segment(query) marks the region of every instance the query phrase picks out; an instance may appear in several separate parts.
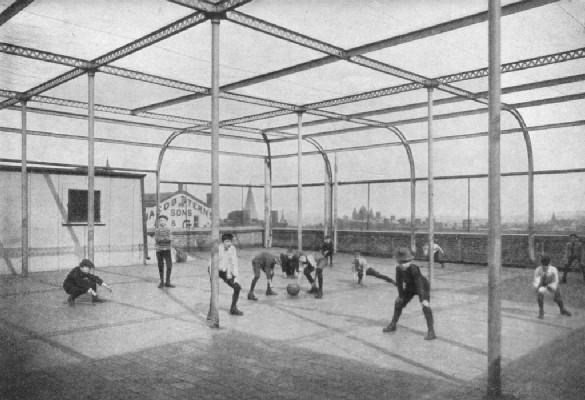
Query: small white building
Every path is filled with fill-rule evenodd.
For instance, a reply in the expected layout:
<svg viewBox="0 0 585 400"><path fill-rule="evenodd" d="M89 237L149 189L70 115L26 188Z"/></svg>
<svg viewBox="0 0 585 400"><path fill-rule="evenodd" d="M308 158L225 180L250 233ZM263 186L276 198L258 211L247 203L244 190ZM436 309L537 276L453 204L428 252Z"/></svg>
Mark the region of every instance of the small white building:
<svg viewBox="0 0 585 400"><path fill-rule="evenodd" d="M168 225L171 230L189 230L195 228L201 228L210 227L211 223L211 208L204 202L193 195L183 190L175 192L167 192L159 194L160 200L160 215L164 215L168 217ZM154 231L156 215L156 194L145 194L145 204L147 216L147 227L148 231Z"/></svg>
<svg viewBox="0 0 585 400"><path fill-rule="evenodd" d="M29 271L67 270L77 265L82 258L87 257L87 214L88 210L87 193L88 183L87 170L28 167L29 199ZM94 184L95 191L94 259L96 267L142 263L146 232L143 215L143 175L117 172L96 168ZM19 166L0 166L0 274L21 274L21 240L22 234L21 199L21 171Z"/></svg>

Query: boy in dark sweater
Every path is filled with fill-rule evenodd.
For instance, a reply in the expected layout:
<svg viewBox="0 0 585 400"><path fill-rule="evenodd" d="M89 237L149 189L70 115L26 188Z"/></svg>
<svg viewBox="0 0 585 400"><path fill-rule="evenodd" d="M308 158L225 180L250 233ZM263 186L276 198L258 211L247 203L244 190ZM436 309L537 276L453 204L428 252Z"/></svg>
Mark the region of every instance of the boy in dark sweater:
<svg viewBox="0 0 585 400"><path fill-rule="evenodd" d="M323 257L327 260L327 266L328 264L331 268L332 267L333 263L333 251L334 251L332 242L331 237L327 236L324 238L324 242L321 247L321 253Z"/></svg>
<svg viewBox="0 0 585 400"><path fill-rule="evenodd" d="M432 311L430 305L430 286L428 280L422 275L418 266L412 263L414 257L408 248L403 247L398 249L396 256L398 264L396 268L396 284L398 291L398 297L395 302L394 309L394 314L389 325L383 329L383 332L394 332L397 328L397 323L404 307L406 306L415 295L418 295L422 306L422 310L427 324L427 335L423 338L426 340L432 340L436 338ZM393 283L392 279L369 268L365 275L372 275L378 278Z"/></svg>
<svg viewBox="0 0 585 400"><path fill-rule="evenodd" d="M75 299L86 292L92 296L92 303L99 303L104 301L97 296L97 285L103 286L111 292L112 290L101 278L90 272L94 267L94 263L87 259L83 259L78 266L71 270L63 283L63 287L65 291L69 295L67 302L70 306L74 306Z"/></svg>

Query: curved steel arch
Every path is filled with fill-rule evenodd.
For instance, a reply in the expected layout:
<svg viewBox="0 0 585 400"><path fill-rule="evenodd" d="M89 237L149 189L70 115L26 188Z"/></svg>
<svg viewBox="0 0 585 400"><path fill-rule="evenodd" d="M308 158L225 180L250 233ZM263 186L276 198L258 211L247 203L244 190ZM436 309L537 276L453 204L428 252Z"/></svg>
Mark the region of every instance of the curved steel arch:
<svg viewBox="0 0 585 400"><path fill-rule="evenodd" d="M163 144L159 153L156 169L156 200L155 223L155 228L158 228L159 209L160 199L160 171L165 152L174 139L183 134L190 133L195 134L201 131L195 131L188 128L182 130L171 133L167 138Z"/></svg>
<svg viewBox="0 0 585 400"><path fill-rule="evenodd" d="M535 234L534 229L534 165L532 144L527 126L522 116L518 110L510 106L504 106L503 109L511 114L519 124L522 131L526 147L527 154L528 168L527 174L528 180L528 251L529 257L532 262L536 261L534 237Z"/></svg>
<svg viewBox="0 0 585 400"><path fill-rule="evenodd" d="M411 241L410 245L411 249L414 253L416 249L415 234L415 219L416 209L415 205L416 193L416 181L414 160L411 148L403 133L399 129L392 125L386 125L385 127L397 136L400 141L403 145L406 151L409 163L410 173L411 206Z"/></svg>
<svg viewBox="0 0 585 400"><path fill-rule="evenodd" d="M333 196L333 175L330 161L325 151L321 145L314 138L308 137L303 137L303 139L312 144L317 150L321 155L323 159L325 164L328 177L329 189L327 194L328 198L327 200L328 204L329 214L328 218L329 226L329 233L333 234Z"/></svg>

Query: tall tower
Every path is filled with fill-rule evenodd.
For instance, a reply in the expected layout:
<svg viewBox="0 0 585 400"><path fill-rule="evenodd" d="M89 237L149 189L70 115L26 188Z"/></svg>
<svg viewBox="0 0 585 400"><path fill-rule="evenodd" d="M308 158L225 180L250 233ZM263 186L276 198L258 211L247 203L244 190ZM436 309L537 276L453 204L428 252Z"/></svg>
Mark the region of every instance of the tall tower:
<svg viewBox="0 0 585 400"><path fill-rule="evenodd" d="M245 203L244 210L248 212L249 217L251 220L258 219L258 215L257 213L256 206L251 186L249 186L247 194Z"/></svg>

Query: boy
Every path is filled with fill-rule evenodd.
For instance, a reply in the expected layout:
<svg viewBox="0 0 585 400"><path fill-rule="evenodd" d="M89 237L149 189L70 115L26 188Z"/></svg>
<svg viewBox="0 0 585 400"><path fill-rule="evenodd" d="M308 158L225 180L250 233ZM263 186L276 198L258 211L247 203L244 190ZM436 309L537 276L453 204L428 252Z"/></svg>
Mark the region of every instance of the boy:
<svg viewBox="0 0 585 400"><path fill-rule="evenodd" d="M256 284L260 277L262 270L266 275L267 281L267 285L266 296L277 295L272 289L271 285L274 274L274 269L275 265L280 263L280 260L278 258L267 252L261 252L260 254L256 255L252 261L254 276L251 283L250 289L248 293L248 300L257 301L257 299L254 294L254 289Z"/></svg>
<svg viewBox="0 0 585 400"><path fill-rule="evenodd" d="M91 295L92 299L92 303L101 303L105 301L97 296L97 285L103 286L112 292L112 290L100 277L90 272L94 265L89 259L83 259L78 266L72 269L68 274L63 283L63 287L65 291L69 296L66 303L70 306L75 306L75 299L81 295L87 293Z"/></svg>
<svg viewBox="0 0 585 400"><path fill-rule="evenodd" d="M170 279L172 267L171 246L171 232L167 225L168 217L164 215L160 215L158 219L158 224L155 230L155 244L156 256L158 265L160 281L158 288L168 287L171 288L176 287L170 283ZM166 284L164 280L164 264L166 260L166 267L167 265L166 276Z"/></svg>
<svg viewBox="0 0 585 400"><path fill-rule="evenodd" d="M311 284L311 288L307 293L315 294L315 298L320 299L323 297L323 267L327 264L327 260L321 257L317 261L313 255L301 255L299 259L299 264L304 266L303 273L307 279ZM311 275L314 270L316 275L317 284Z"/></svg>
<svg viewBox="0 0 585 400"><path fill-rule="evenodd" d="M298 266L298 257L291 248L288 248L286 253L281 253L280 255L281 267L283 271L288 278L294 277L295 273Z"/></svg>
<svg viewBox="0 0 585 400"><path fill-rule="evenodd" d="M241 287L237 281L238 271L238 260L236 250L232 243L233 239L233 235L229 233L224 233L221 238L222 242L219 247L219 263L218 267L219 271L219 277L229 286L233 289L232 301L230 309L230 315L240 316L244 313L238 309L236 305L239 298Z"/></svg>
<svg viewBox="0 0 585 400"><path fill-rule="evenodd" d="M361 257L361 254L359 250L358 250L354 252L354 259L352 263L353 271L353 280L355 284L356 276L357 274L357 283L361 285L361 283L365 269L367 268L367 262L365 258Z"/></svg>
<svg viewBox="0 0 585 400"><path fill-rule="evenodd" d="M581 270L583 275L583 279L585 282L585 265L581 262L582 256L582 246L576 234L573 233L569 235L569 240L566 245L565 252L566 263L561 281L564 285L567 281L567 275L569 271L573 264L577 264L577 265Z"/></svg>
<svg viewBox="0 0 585 400"><path fill-rule="evenodd" d="M427 333L424 340L432 340L436 338L432 311L430 305L430 286L428 280L422 275L418 266L411 262L414 258L410 250L406 247L402 247L397 250L396 257L398 264L396 268L396 284L398 291L398 297L395 302L394 313L391 323L383 329L383 332L393 332L397 329L396 325L403 309L415 295L418 295L427 326Z"/></svg>
<svg viewBox="0 0 585 400"><path fill-rule="evenodd" d="M442 258L445 254L444 250L439 246L435 239L434 238L432 247L433 255L433 259L435 263L439 263L441 266L441 268L444 268L444 262ZM425 256L428 257L429 253L429 248L428 241L423 247L423 251Z"/></svg>
<svg viewBox="0 0 585 400"><path fill-rule="evenodd" d="M324 238L324 242L321 247L321 253L323 257L327 260L327 263L331 268L333 264L333 244L331 238L332 237L327 236Z"/></svg>
<svg viewBox="0 0 585 400"><path fill-rule="evenodd" d="M547 255L541 255L541 266L537 267L534 273L533 285L537 292L537 301L539 308L538 319L544 319L544 311L543 307L544 303L544 295L548 292L552 293L555 302L559 307L561 315L571 316L570 312L564 308L563 300L562 300L560 288L558 287L559 281L557 268L550 265L550 257Z"/></svg>

